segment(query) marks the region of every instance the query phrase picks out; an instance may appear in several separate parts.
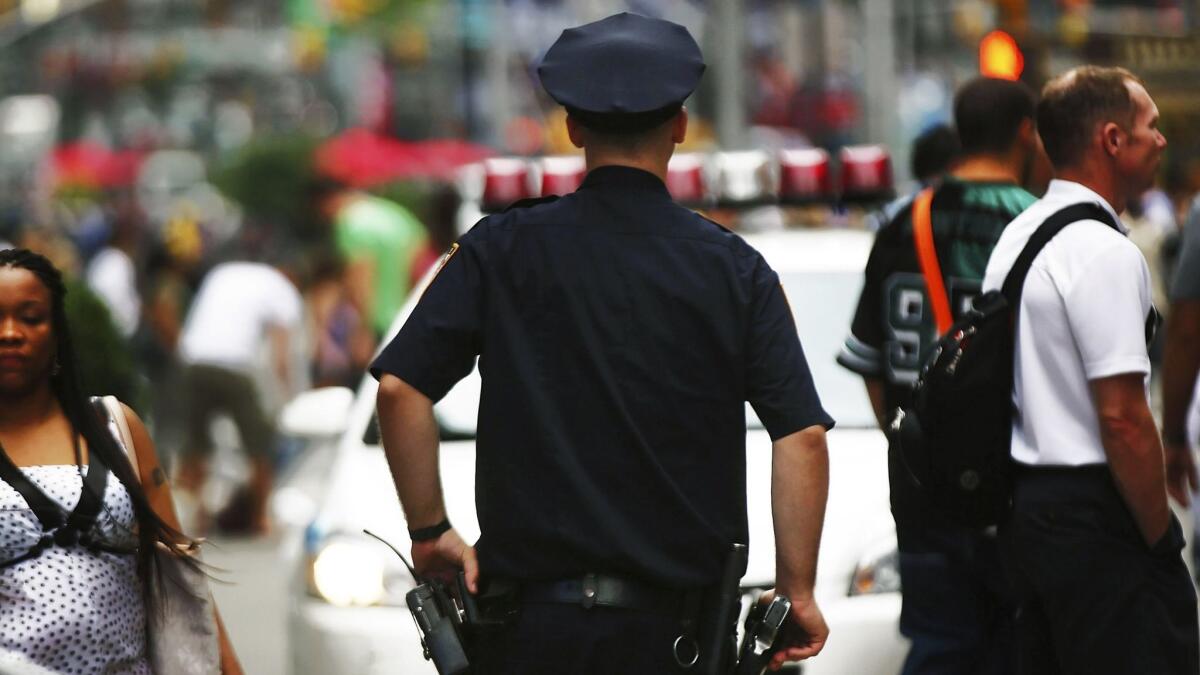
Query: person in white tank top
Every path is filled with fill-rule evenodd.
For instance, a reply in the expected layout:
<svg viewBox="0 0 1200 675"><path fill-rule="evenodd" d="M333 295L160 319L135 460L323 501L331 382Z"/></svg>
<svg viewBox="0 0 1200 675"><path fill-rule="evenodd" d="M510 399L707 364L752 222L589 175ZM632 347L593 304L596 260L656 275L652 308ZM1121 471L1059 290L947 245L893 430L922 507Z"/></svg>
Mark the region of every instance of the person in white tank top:
<svg viewBox="0 0 1200 675"><path fill-rule="evenodd" d="M147 574L154 574L153 546L188 541L179 531L168 488L147 431L134 411L124 408L138 458L137 474L113 434L80 389L63 306L64 290L60 274L44 257L23 249L0 250L0 672L109 673L140 675L151 673L147 652ZM222 673L240 675L242 671L222 627L220 631Z"/></svg>

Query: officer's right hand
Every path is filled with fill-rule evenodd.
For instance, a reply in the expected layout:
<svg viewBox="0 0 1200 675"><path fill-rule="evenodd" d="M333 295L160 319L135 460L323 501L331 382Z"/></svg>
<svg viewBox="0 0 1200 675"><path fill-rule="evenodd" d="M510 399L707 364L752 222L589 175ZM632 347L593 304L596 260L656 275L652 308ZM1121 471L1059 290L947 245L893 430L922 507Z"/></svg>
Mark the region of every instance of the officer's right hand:
<svg viewBox="0 0 1200 675"><path fill-rule="evenodd" d="M829 629L821 612L814 599L788 596L792 603L792 607L789 621L785 626L780 638L779 648L773 656L768 666L770 671L777 671L787 662L803 660L817 655L823 648L828 637Z"/></svg>
<svg viewBox="0 0 1200 675"><path fill-rule="evenodd" d="M420 542L412 542L411 553L414 569L419 577L438 580L447 585L452 585L458 572L464 571L468 590L473 594L478 593L478 564L475 549L464 541L455 529L451 528L436 539Z"/></svg>

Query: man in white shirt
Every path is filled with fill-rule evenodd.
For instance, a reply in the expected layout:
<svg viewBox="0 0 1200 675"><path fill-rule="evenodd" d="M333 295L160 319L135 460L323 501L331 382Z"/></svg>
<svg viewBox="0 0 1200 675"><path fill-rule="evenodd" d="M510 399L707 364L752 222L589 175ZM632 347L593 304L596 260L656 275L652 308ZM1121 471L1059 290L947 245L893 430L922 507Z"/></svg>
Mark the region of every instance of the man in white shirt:
<svg viewBox="0 0 1200 675"><path fill-rule="evenodd" d="M118 246L110 246L101 250L88 265L85 276L88 285L104 303L121 333L127 339L131 338L137 330L140 321L141 301L137 286L137 274L134 262L128 253Z"/></svg>
<svg viewBox="0 0 1200 675"><path fill-rule="evenodd" d="M208 428L214 414L228 414L236 425L243 449L251 459L247 529L257 533L267 529L266 509L272 482L271 453L275 430L254 379L264 342L269 345L275 374L285 392L291 389L289 334L300 329L304 304L295 282L274 266L257 262L229 262L215 266L204 279L190 309L179 341L179 355L184 364L184 388L187 397L186 416L186 440L178 479L179 487L197 494L207 476L207 459L213 449Z"/></svg>
<svg viewBox="0 0 1200 675"><path fill-rule="evenodd" d="M1018 673L1196 673L1200 668L1195 591L1181 557L1182 530L1169 511L1163 449L1147 400L1146 383L1150 368L1146 345L1157 322L1146 261L1124 232L1092 219L1069 224L1036 257L1024 285L1017 323L1012 451L1016 466L1012 516L1002 533L1019 605L1017 616ZM983 290L998 289L1030 237L1046 219L1066 206L1091 202L1117 216L1129 200L1150 187L1166 142L1157 128L1158 110L1139 79L1124 69L1088 67L1072 70L1047 84L1038 107L1038 129L1056 174L1045 196L1007 226L989 260Z"/></svg>

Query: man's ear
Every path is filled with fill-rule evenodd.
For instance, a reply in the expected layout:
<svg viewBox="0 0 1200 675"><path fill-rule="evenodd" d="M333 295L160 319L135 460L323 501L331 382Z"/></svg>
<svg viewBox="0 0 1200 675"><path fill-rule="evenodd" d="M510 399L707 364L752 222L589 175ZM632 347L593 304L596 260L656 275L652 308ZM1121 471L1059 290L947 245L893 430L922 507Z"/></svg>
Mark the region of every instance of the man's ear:
<svg viewBox="0 0 1200 675"><path fill-rule="evenodd" d="M1017 137L1021 147L1031 150L1035 149L1039 141L1037 134L1035 123L1033 118L1024 118L1020 123L1017 132Z"/></svg>
<svg viewBox="0 0 1200 675"><path fill-rule="evenodd" d="M682 107L680 111L675 117L672 123L672 143L679 144L683 143L686 138L688 123L688 115L686 107Z"/></svg>
<svg viewBox="0 0 1200 675"><path fill-rule="evenodd" d="M584 148L586 139L586 135L582 126L576 121L574 117L568 114L565 120L569 139L574 146L578 148Z"/></svg>
<svg viewBox="0 0 1200 675"><path fill-rule="evenodd" d="M1108 156L1115 156L1120 151L1121 147L1126 141L1125 137L1126 133L1119 125L1114 122L1107 122L1102 125L1100 130L1102 147Z"/></svg>

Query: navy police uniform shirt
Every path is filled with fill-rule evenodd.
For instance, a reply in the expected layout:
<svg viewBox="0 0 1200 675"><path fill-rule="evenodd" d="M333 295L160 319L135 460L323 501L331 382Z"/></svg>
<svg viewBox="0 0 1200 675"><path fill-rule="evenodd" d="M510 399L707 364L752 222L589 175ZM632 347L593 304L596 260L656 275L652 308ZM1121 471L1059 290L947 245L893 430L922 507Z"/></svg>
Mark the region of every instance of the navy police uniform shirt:
<svg viewBox="0 0 1200 675"><path fill-rule="evenodd" d="M750 401L774 440L815 424L830 428L834 422L820 405L778 276L744 240L672 201L662 181L648 171L606 165L590 172L577 192L487 217L461 238L402 329L372 365L372 373L391 372L436 402L478 362L482 380L477 442L476 502L482 533L476 548L484 575L522 580L557 580L593 572L630 575L672 587L693 587L717 582L730 543L747 541L744 401Z"/></svg>

